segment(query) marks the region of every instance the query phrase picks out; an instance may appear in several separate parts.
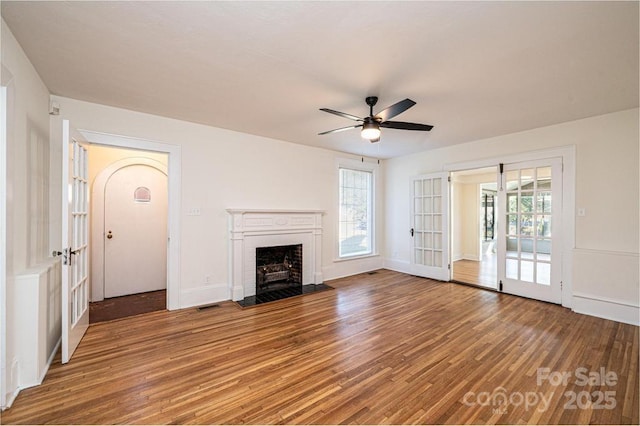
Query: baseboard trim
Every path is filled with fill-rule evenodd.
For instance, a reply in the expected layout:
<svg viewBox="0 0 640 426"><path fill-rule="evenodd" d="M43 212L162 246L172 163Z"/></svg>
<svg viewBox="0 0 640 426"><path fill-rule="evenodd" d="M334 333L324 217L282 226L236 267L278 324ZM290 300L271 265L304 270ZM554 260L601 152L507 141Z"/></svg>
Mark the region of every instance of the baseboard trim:
<svg viewBox="0 0 640 426"><path fill-rule="evenodd" d="M9 394L6 400L6 404L2 409L3 411L10 408L17 397L21 389L17 387L14 391Z"/></svg>
<svg viewBox="0 0 640 426"><path fill-rule="evenodd" d="M411 263L405 260L391 259L385 258L383 262L383 268L391 270L397 272L405 273L407 274L411 274Z"/></svg>
<svg viewBox="0 0 640 426"><path fill-rule="evenodd" d="M574 312L633 325L640 326L640 307L631 303L611 300L606 300L600 297L585 294L573 293L573 304L572 309Z"/></svg>
<svg viewBox="0 0 640 426"><path fill-rule="evenodd" d="M62 337L60 337L49 357L45 366L41 372L38 385L42 383L54 359L57 352L61 345Z"/></svg>
<svg viewBox="0 0 640 426"><path fill-rule="evenodd" d="M322 276L325 281L347 277L383 268L384 261L381 256L377 255L364 257L355 258L338 262L333 262L333 265L322 267Z"/></svg>

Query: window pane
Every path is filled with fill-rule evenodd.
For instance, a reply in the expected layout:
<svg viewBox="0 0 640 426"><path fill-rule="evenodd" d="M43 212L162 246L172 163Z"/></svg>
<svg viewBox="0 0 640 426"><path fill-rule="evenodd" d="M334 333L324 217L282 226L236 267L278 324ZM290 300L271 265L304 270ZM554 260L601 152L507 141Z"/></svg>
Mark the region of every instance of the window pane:
<svg viewBox="0 0 640 426"><path fill-rule="evenodd" d="M432 233L428 232L430 233L425 233L424 238L424 246L422 247L429 248L433 248L433 237Z"/></svg>
<svg viewBox="0 0 640 426"><path fill-rule="evenodd" d="M520 188L523 190L533 190L534 184L534 169L522 169L521 172L521 183Z"/></svg>
<svg viewBox="0 0 640 426"><path fill-rule="evenodd" d="M550 285L550 263L537 263L536 266L537 267L536 280L538 284Z"/></svg>
<svg viewBox="0 0 640 426"><path fill-rule="evenodd" d="M531 215L522 215L520 224L521 224L520 230L520 234L524 236L533 236L533 216Z"/></svg>
<svg viewBox="0 0 640 426"><path fill-rule="evenodd" d="M340 168L340 188L339 256L347 256L367 254L372 253L372 244L371 240L372 232L371 220L372 216L371 208L372 194L372 172Z"/></svg>
<svg viewBox="0 0 640 426"><path fill-rule="evenodd" d="M425 197L423 200L424 209L423 212L426 213L430 213L433 211L432 208L432 198L430 197Z"/></svg>
<svg viewBox="0 0 640 426"><path fill-rule="evenodd" d="M422 181L418 180L417 179L414 183L414 195L418 197L422 195Z"/></svg>
<svg viewBox="0 0 640 426"><path fill-rule="evenodd" d="M506 259L506 277L510 279L518 279L518 260L514 259Z"/></svg>
<svg viewBox="0 0 640 426"><path fill-rule="evenodd" d="M537 236L542 237L551 237L551 216L546 215L544 216L537 216Z"/></svg>
<svg viewBox="0 0 640 426"><path fill-rule="evenodd" d="M521 200L521 208L520 212L526 213L534 211L533 210L533 192L525 192L523 191L521 195L520 202Z"/></svg>
<svg viewBox="0 0 640 426"><path fill-rule="evenodd" d="M516 215L508 215L507 224L507 234L510 235L516 235L519 233L517 232L518 216Z"/></svg>
<svg viewBox="0 0 640 426"><path fill-rule="evenodd" d="M414 235L415 240L414 245L415 243L415 247L422 248L420 247L425 247L423 237L423 233L421 232L415 232L415 237ZM428 247L429 247L429 245L425 246Z"/></svg>
<svg viewBox="0 0 640 426"><path fill-rule="evenodd" d="M517 193L511 193L507 194L507 211L511 213L517 213L518 211L518 197Z"/></svg>
<svg viewBox="0 0 640 426"><path fill-rule="evenodd" d="M534 282L533 276L534 274L533 270L534 266L534 262L528 261L522 261L521 264L521 278L519 278L523 281L530 282Z"/></svg>
<svg viewBox="0 0 640 426"><path fill-rule="evenodd" d="M432 230L435 231L442 231L442 216L440 215L437 215L433 216L433 225Z"/></svg>
<svg viewBox="0 0 640 426"><path fill-rule="evenodd" d="M439 267L443 266L442 265L442 252L440 251L435 251L434 254L434 266Z"/></svg>
<svg viewBox="0 0 640 426"><path fill-rule="evenodd" d="M517 169L516 171L508 171L506 174L506 190L509 191L514 191L518 189L518 179L519 177Z"/></svg>
<svg viewBox="0 0 640 426"><path fill-rule="evenodd" d="M441 190L442 186L441 179L439 178L434 178L433 181L433 194L436 195L441 195Z"/></svg>
<svg viewBox="0 0 640 426"><path fill-rule="evenodd" d="M537 190L547 189L551 189L551 167L543 167L537 169Z"/></svg>

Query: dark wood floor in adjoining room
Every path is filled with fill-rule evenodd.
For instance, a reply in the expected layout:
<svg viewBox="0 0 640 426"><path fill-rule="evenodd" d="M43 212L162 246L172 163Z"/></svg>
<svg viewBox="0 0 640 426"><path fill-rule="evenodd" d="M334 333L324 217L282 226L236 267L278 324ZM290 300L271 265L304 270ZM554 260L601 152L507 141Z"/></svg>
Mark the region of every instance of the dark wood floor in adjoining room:
<svg viewBox="0 0 640 426"><path fill-rule="evenodd" d="M381 269L375 275L363 274L326 283L336 289L245 309L232 302L223 302L218 308L155 312L120 320L91 325L70 363L62 366L58 355L41 386L22 391L11 409L2 413L2 423L110 424L114 423L287 424L518 423L639 424L638 327L578 314L559 306L455 284L437 282ZM616 385L579 384L573 375L566 383L537 382L538 370L550 373L574 372L579 368L616 373ZM580 402L583 408L567 409L571 395L586 392L591 395L606 391L610 397L599 405Z"/></svg>
<svg viewBox="0 0 640 426"><path fill-rule="evenodd" d="M101 322L113 320L156 311L164 310L166 307L166 290L153 291L105 299L97 302L91 302L89 307L90 309L89 319L91 324Z"/></svg>

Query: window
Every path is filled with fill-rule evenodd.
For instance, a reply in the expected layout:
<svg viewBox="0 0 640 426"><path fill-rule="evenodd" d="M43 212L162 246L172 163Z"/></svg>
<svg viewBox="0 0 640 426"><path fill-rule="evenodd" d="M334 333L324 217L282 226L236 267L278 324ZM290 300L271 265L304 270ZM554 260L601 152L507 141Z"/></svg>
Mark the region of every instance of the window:
<svg viewBox="0 0 640 426"><path fill-rule="evenodd" d="M137 202L149 202L151 201L151 197L150 190L146 187L138 187L134 192L134 201Z"/></svg>
<svg viewBox="0 0 640 426"><path fill-rule="evenodd" d="M373 200L373 170L362 170L351 168L339 167L339 258L371 254L373 253L373 216L372 212Z"/></svg>
<svg viewBox="0 0 640 426"><path fill-rule="evenodd" d="M496 203L495 200L497 193L496 191L489 189L482 188L481 202L482 226L481 237L485 241L491 241L494 239L495 229L494 230L495 222L495 207Z"/></svg>

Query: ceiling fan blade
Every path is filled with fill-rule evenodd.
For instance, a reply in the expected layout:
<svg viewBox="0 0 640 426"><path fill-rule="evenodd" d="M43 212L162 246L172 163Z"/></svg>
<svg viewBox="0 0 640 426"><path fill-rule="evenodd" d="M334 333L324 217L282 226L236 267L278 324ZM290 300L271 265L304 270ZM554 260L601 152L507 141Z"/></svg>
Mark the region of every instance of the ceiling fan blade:
<svg viewBox="0 0 640 426"><path fill-rule="evenodd" d="M410 108L417 103L408 98L395 104L381 111L375 115L375 118L379 119L384 122L400 114Z"/></svg>
<svg viewBox="0 0 640 426"><path fill-rule="evenodd" d="M339 132L356 128L361 127L362 127L362 123L358 125L345 127L327 131L317 134L320 135L324 135Z"/></svg>
<svg viewBox="0 0 640 426"><path fill-rule="evenodd" d="M408 130L425 131L430 131L433 127L432 125L413 123L394 121L386 121L381 123L380 122L380 127L387 128Z"/></svg>
<svg viewBox="0 0 640 426"><path fill-rule="evenodd" d="M334 110L326 108L320 108L320 110L329 113L337 115L351 120L358 121L363 121L363 119L353 115Z"/></svg>

